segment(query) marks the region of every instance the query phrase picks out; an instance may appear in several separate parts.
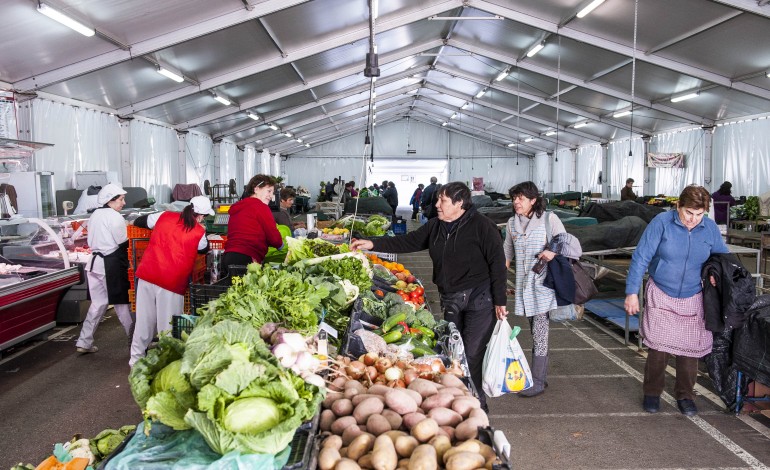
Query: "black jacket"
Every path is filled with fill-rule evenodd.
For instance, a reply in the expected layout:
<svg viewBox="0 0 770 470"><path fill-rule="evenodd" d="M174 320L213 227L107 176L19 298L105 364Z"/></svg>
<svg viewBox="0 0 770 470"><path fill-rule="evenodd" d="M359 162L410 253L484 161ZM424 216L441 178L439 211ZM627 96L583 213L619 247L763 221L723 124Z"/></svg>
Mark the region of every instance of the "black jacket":
<svg viewBox="0 0 770 470"><path fill-rule="evenodd" d="M713 332L723 332L725 327L740 328L745 323L745 312L749 310L755 299L755 282L750 273L743 267L738 259L733 253L712 254L703 266L701 274L703 289L703 298L706 329ZM715 278L717 286L712 286L709 279L712 274Z"/></svg>
<svg viewBox="0 0 770 470"><path fill-rule="evenodd" d="M475 288L486 283L490 283L494 304L498 306L506 305L506 268L501 236L495 224L488 218L476 211L472 205L456 222L448 234L445 223L436 218L432 219L414 231L402 236L373 239L374 251L397 253L408 253L428 249L433 263L433 282L438 286L440 293L445 294Z"/></svg>
<svg viewBox="0 0 770 470"><path fill-rule="evenodd" d="M432 183L426 187L423 191L421 195L420 201L420 205L423 211L423 212L427 212L433 200L433 193L435 192L437 185L436 183Z"/></svg>
<svg viewBox="0 0 770 470"><path fill-rule="evenodd" d="M557 306L565 306L573 303L575 295L575 279L569 259L563 255L557 254L547 265L547 273L544 282L544 286L555 290Z"/></svg>

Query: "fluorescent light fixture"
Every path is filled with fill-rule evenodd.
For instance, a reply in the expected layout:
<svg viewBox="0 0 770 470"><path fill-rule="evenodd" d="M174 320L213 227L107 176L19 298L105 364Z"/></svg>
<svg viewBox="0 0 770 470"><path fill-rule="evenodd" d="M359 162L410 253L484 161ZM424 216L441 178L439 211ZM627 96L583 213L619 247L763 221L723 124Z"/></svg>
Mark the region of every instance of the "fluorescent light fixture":
<svg viewBox="0 0 770 470"><path fill-rule="evenodd" d="M461 109L464 110L468 108L470 104L467 101L466 103L462 105Z"/></svg>
<svg viewBox="0 0 770 470"><path fill-rule="evenodd" d="M678 102L691 99L696 97L699 96L699 92L692 92L690 93L689 93L677 96L671 98L671 102L675 103Z"/></svg>
<svg viewBox="0 0 770 470"><path fill-rule="evenodd" d="M310 148L308 147L310 147L310 143L306 143L305 146L306 147Z"/></svg>
<svg viewBox="0 0 770 470"><path fill-rule="evenodd" d="M250 119L255 120L255 121L260 119L260 117L254 113L248 112L247 115Z"/></svg>
<svg viewBox="0 0 770 470"><path fill-rule="evenodd" d="M531 142L535 140L534 137L528 137L524 139L525 144L526 143Z"/></svg>
<svg viewBox="0 0 770 470"><path fill-rule="evenodd" d="M766 75L769 79L770 77L770 71L768 71Z"/></svg>
<svg viewBox="0 0 770 470"><path fill-rule="evenodd" d="M513 147L517 144L513 143L510 143L506 145L509 147Z"/></svg>
<svg viewBox="0 0 770 470"><path fill-rule="evenodd" d="M285 136L290 138L294 136L293 135L291 132L285 132L284 134Z"/></svg>
<svg viewBox="0 0 770 470"><path fill-rule="evenodd" d="M373 122L372 125L374 128L376 126L376 122Z"/></svg>
<svg viewBox="0 0 770 470"><path fill-rule="evenodd" d="M428 20L444 20L448 21L453 20L500 20L504 19L501 15L487 16L434 16L436 15L428 17Z"/></svg>
<svg viewBox="0 0 770 470"><path fill-rule="evenodd" d="M214 98L215 100L226 106L231 104L231 102L227 99L223 97L216 94L215 93Z"/></svg>
<svg viewBox="0 0 770 470"><path fill-rule="evenodd" d="M442 127L444 127L448 125L448 123L449 122L445 121L442 123Z"/></svg>
<svg viewBox="0 0 770 470"><path fill-rule="evenodd" d="M541 42L537 44L529 50L526 54L527 57L532 57L538 53L544 47L545 43L545 41L541 41Z"/></svg>
<svg viewBox="0 0 770 470"><path fill-rule="evenodd" d="M500 73L499 73L495 79L495 81L501 81L506 77L509 75L510 70L511 69L507 68Z"/></svg>
<svg viewBox="0 0 770 470"><path fill-rule="evenodd" d="M579 18L582 18L586 16L592 11L604 2L606 0L593 0L593 1L581 10L575 15Z"/></svg>
<svg viewBox="0 0 770 470"><path fill-rule="evenodd" d="M450 119L455 119L457 117L457 113L453 113L450 117Z"/></svg>
<svg viewBox="0 0 770 470"><path fill-rule="evenodd" d="M178 83L180 83L184 81L184 77L161 66L158 66L156 70L160 74Z"/></svg>
<svg viewBox="0 0 770 470"><path fill-rule="evenodd" d="M582 121L584 122L580 122L573 125L573 128L578 129L586 126L589 124L588 121Z"/></svg>
<svg viewBox="0 0 770 470"><path fill-rule="evenodd" d="M73 19L61 12L43 3L40 3L37 8L38 11L48 17L70 28L85 36L90 37L95 35L95 30Z"/></svg>
<svg viewBox="0 0 770 470"><path fill-rule="evenodd" d="M301 138L297 138L296 141L299 143L303 143L303 140Z"/></svg>
<svg viewBox="0 0 770 470"><path fill-rule="evenodd" d="M475 98L480 98L486 93L487 89L488 88L484 88L475 95Z"/></svg>
<svg viewBox="0 0 770 470"><path fill-rule="evenodd" d="M373 82L374 84L377 80L377 77L371 77L372 84Z"/></svg>
<svg viewBox="0 0 770 470"><path fill-rule="evenodd" d="M616 113L612 116L615 118L619 118L627 116L633 113L632 112L631 110L625 110Z"/></svg>
<svg viewBox="0 0 770 470"><path fill-rule="evenodd" d="M276 131L279 129L276 125L272 123L268 123L268 127L273 130Z"/></svg>
<svg viewBox="0 0 770 470"><path fill-rule="evenodd" d="M544 133L545 136L552 136L557 134L557 131L555 130L549 130Z"/></svg>

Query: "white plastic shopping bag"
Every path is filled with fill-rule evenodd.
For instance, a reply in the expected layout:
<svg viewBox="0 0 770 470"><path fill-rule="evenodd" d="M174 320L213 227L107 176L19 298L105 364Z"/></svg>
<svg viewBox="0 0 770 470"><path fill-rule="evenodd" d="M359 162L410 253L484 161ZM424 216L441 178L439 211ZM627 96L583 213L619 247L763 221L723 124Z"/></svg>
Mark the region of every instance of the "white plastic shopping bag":
<svg viewBox="0 0 770 470"><path fill-rule="evenodd" d="M506 393L516 393L528 389L533 385L531 372L523 352L516 338L521 329L517 326L512 330L510 326L506 320L498 320L495 329L487 347L483 362L483 390L486 395L492 397L497 397Z"/></svg>

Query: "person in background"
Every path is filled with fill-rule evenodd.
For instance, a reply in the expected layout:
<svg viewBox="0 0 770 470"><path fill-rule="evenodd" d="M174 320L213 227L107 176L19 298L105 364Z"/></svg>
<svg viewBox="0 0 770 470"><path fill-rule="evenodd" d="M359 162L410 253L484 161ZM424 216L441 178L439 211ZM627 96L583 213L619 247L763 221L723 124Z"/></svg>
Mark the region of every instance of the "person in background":
<svg viewBox="0 0 770 470"><path fill-rule="evenodd" d="M128 241L126 223L119 211L125 206L125 190L114 184L107 184L98 192L97 201L100 205L88 219L88 245L92 251L91 261L85 266L91 303L79 337L76 343L76 350L80 353L94 353L98 351L98 347L94 345L94 334L108 306L112 304L119 319L129 339L135 322L130 309L128 293L130 286L128 276L129 263L128 258Z"/></svg>
<svg viewBox="0 0 770 470"><path fill-rule="evenodd" d="M735 206L738 202L731 196L731 191L732 185L729 181L725 181L716 192L714 192L711 196L714 202L714 219L717 224L726 224L728 220L728 215L729 207Z"/></svg>
<svg viewBox="0 0 770 470"><path fill-rule="evenodd" d="M398 204L398 193L395 186L394 182L390 181L391 182L387 182L387 189L381 194L386 200L388 204L392 209L392 220L394 224L398 218L396 212Z"/></svg>
<svg viewBox="0 0 770 470"><path fill-rule="evenodd" d="M375 183L369 187L370 192L371 196L379 196L381 192L381 190L380 186L376 183Z"/></svg>
<svg viewBox="0 0 770 470"><path fill-rule="evenodd" d="M288 226L293 234L296 228L304 228L305 224L301 222L293 223L290 213L291 209L294 205L296 197L296 193L294 189L290 188L284 188L280 190L280 207L278 212L272 212L276 224Z"/></svg>
<svg viewBox="0 0 770 470"><path fill-rule="evenodd" d="M344 204L354 196L354 191L356 197L358 193L355 190L354 186L354 182L351 181L346 183L344 187L340 201L344 208Z"/></svg>
<svg viewBox="0 0 770 470"><path fill-rule="evenodd" d="M327 201L333 201L334 197L339 195L340 194L336 192L336 188L340 179L336 178L331 182L327 183L325 189L325 193Z"/></svg>
<svg viewBox="0 0 770 470"><path fill-rule="evenodd" d="M418 214L420 210L420 202L422 193L424 186L423 184L418 184L418 188L414 192L410 200L410 205L412 205L413 211L411 219L414 220L418 220Z"/></svg>
<svg viewBox="0 0 770 470"><path fill-rule="evenodd" d="M658 413L669 355L676 355L676 382L674 393L680 413L689 416L697 414L693 391L698 371L698 359L711 351L713 336L705 327L701 280L701 269L711 254L728 252L716 223L703 215L709 210L710 197L706 188L690 184L680 194L677 209L657 215L646 228L633 254L626 283L624 307L628 315L635 315L640 311L638 295L645 271L649 272L645 293L645 311L640 325L644 343L649 349L645 367L643 387L643 409L650 413Z"/></svg>
<svg viewBox="0 0 770 470"><path fill-rule="evenodd" d="M506 274L501 237L495 224L482 214L478 213L471 201L470 189L463 182L452 182L441 187L438 191L438 216L409 234L393 237L382 237L374 240L352 239L351 249L372 250L393 253L408 253L428 249L433 263L433 282L438 286L444 319L455 324L462 337L472 379L480 394L479 398L483 409L487 411L486 396L482 390L482 371L483 357L497 320L506 318Z"/></svg>
<svg viewBox="0 0 770 470"><path fill-rule="evenodd" d="M206 254L209 246L202 220L208 215L214 215L210 200L204 196L194 196L181 213L167 211L154 213L139 217L134 222L135 226L152 229L149 243L136 270L137 283L136 288L136 301L137 319L132 341L129 365L133 367L136 362L143 357L155 334L171 330L172 317L184 313L184 296L189 284L197 254Z"/></svg>
<svg viewBox="0 0 770 470"><path fill-rule="evenodd" d="M98 202L98 194L102 187L92 185L82 191L76 207L72 214L75 215L80 215L93 212L97 208L102 207Z"/></svg>
<svg viewBox="0 0 770 470"><path fill-rule="evenodd" d="M229 210L228 237L224 247L224 252L222 263L225 276L229 265L247 265L253 262L262 263L269 247L280 248L283 242L268 204L272 201L276 182L272 176L260 174L251 178L246 187L245 197L233 205Z"/></svg>
<svg viewBox="0 0 770 470"><path fill-rule="evenodd" d="M636 201L637 195L633 191L632 186L633 188L634 179L628 178L625 185L621 191L621 201L629 200L632 201Z"/></svg>
<svg viewBox="0 0 770 470"><path fill-rule="evenodd" d="M515 259L515 315L528 317L533 343L531 368L534 385L530 388L517 394L522 397L533 397L544 393L548 367L549 327L548 312L557 307L555 291L543 285L547 271L539 273L533 272L533 266L541 259L547 262L552 260L556 253L546 249L547 237L545 217L549 217L548 222L552 238L557 235L565 232L564 225L553 212L545 213L546 203L535 183L528 181L513 186L509 191L515 213L507 223L504 245L505 261L507 269Z"/></svg>
<svg viewBox="0 0 770 470"><path fill-rule="evenodd" d="M355 181L351 181L346 184L347 185L345 186L349 188L351 195L351 197L358 197L359 193L359 192L355 187Z"/></svg>
<svg viewBox="0 0 770 470"><path fill-rule="evenodd" d="M431 208L435 203L435 198L433 198L435 192L437 188L437 178L434 176L430 178L430 183L423 191L421 195L420 204L422 211L424 216L430 218L427 213L431 212Z"/></svg>

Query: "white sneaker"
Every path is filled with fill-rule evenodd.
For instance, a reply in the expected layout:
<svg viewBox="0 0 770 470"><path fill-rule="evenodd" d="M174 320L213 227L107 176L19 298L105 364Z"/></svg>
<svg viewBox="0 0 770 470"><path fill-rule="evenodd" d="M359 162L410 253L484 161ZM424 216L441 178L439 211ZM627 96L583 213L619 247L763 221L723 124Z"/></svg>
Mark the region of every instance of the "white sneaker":
<svg viewBox="0 0 770 470"><path fill-rule="evenodd" d="M76 350L79 353L87 354L88 353L95 353L99 350L97 346L93 346L90 348L77 347Z"/></svg>

